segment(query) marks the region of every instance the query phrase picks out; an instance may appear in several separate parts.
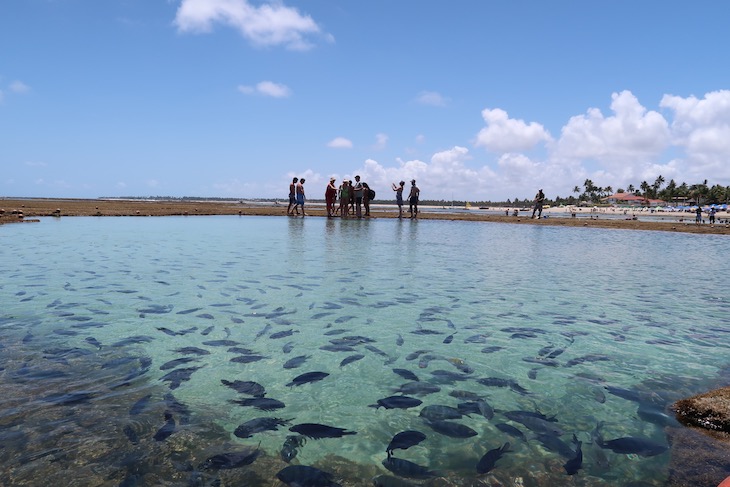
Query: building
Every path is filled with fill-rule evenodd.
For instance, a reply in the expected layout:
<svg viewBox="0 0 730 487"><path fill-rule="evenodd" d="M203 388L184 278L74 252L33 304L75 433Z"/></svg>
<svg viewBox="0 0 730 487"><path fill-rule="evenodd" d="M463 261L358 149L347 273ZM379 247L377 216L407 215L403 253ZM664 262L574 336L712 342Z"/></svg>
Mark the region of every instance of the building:
<svg viewBox="0 0 730 487"><path fill-rule="evenodd" d="M602 198L601 201L608 204L624 206L630 206L653 207L666 205L664 201L656 199L648 199L642 196L624 192L625 193L618 193Z"/></svg>

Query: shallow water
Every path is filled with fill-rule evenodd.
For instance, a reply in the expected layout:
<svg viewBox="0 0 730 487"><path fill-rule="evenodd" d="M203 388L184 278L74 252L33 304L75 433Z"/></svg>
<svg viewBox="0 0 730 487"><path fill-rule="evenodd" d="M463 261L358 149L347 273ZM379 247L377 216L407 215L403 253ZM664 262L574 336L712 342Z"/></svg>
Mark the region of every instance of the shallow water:
<svg viewBox="0 0 730 487"><path fill-rule="evenodd" d="M297 448L293 464L312 465L333 473L343 485L370 485L372 475L388 473L382 466L387 443L400 430L421 430L428 439L395 455L435 470L454 485L478 485L476 465L483 454L508 442L512 445L490 474L506 485L627 485L634 481L663 486L670 477L671 450L649 457L600 448L598 438L641 437L667 447L667 429L677 426L660 413L674 400L726 383L730 301L726 294L730 240L714 236L446 221L352 221L266 217L46 218L39 224L0 226L0 351L0 441L0 466L7 485L33 485L52 478L73 485L208 485L218 477L232 485L276 485L274 475L287 464L278 456L293 424L320 423L357 432L340 438L311 439ZM458 439L436 432L418 416L423 406L466 403L450 394L456 389L480 395L495 411L491 420L476 412L454 421L474 429L476 436ZM569 479L563 467L569 456L556 450L554 433L538 439L540 430L507 418L511 411L539 412L555 419L563 435L556 437L574 453L573 434L582 444L583 461L579 472ZM440 391L416 396L423 405L408 409L369 408L408 382L392 369L407 369ZM262 453L250 467L201 473L200 465L211 455L259 445ZM285 407L265 412L230 402L248 398L221 381L255 381ZM290 423L242 439L233 434L240 424L261 417L286 419ZM306 371L330 374L316 382L286 386ZM347 337L353 351L327 351L320 348ZM527 438L517 439L496 428L502 422L518 428ZM287 360L306 355L301 367L283 368ZM652 420L636 413L639 405L652 411ZM355 354L364 356L344 366L340 362Z"/></svg>

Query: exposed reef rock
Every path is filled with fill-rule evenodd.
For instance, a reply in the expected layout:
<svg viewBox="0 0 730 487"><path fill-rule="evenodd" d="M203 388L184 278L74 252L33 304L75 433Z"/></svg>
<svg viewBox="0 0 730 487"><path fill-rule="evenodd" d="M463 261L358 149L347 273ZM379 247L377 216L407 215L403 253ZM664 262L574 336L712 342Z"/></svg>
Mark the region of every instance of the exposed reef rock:
<svg viewBox="0 0 730 487"><path fill-rule="evenodd" d="M672 407L678 420L685 425L699 428L716 438L726 441L730 441L730 387L726 387L677 401Z"/></svg>

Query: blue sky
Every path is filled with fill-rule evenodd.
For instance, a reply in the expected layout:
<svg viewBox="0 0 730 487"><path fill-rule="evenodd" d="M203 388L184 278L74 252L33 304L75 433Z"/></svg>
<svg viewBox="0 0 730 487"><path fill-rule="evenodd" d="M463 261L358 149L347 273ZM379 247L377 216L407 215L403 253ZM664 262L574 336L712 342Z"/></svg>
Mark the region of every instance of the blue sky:
<svg viewBox="0 0 730 487"><path fill-rule="evenodd" d="M712 1L518 1L466 0L454 2L411 0L257 2L237 0L1 0L0 17L0 196L58 197L146 196L151 195L285 198L292 176L306 177L309 197L322 198L328 177L345 178L359 174L383 197L391 197L390 183L416 178L424 199L500 200L532 197L539 187L550 197L567 196L586 179L614 189L657 179L730 185L730 122L729 3Z"/></svg>

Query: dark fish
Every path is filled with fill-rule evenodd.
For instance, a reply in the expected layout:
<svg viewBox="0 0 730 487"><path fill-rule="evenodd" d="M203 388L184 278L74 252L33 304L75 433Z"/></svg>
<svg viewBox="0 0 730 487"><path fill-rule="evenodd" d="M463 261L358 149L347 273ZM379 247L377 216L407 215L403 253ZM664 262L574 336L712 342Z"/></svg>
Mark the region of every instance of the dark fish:
<svg viewBox="0 0 730 487"><path fill-rule="evenodd" d="M462 418L464 413L457 409L450 406L442 405L428 405L421 409L419 416L431 421L451 419L458 419Z"/></svg>
<svg viewBox="0 0 730 487"><path fill-rule="evenodd" d="M418 382L419 378L412 372L406 369L397 368L393 368L393 372L397 374L403 378L411 381Z"/></svg>
<svg viewBox="0 0 730 487"><path fill-rule="evenodd" d="M488 339L489 335L483 334L479 334L466 338L463 343L475 343L482 344L487 342L487 337Z"/></svg>
<svg viewBox="0 0 730 487"><path fill-rule="evenodd" d="M646 457L658 455L666 451L668 447L644 438L636 437L623 437L598 443L600 447L606 449L610 449L616 453L627 454L635 454Z"/></svg>
<svg viewBox="0 0 730 487"><path fill-rule="evenodd" d="M421 400L407 396L399 395L401 396L391 396L377 400L377 404L369 405L369 407L373 407L377 409L381 407L388 409L406 409L418 406L422 404Z"/></svg>
<svg viewBox="0 0 730 487"><path fill-rule="evenodd" d="M573 441L576 446L575 452L574 456L567 461L563 466L563 467L568 475L575 475L582 466L583 456L581 447L583 442L578 441L575 435L573 435Z"/></svg>
<svg viewBox="0 0 730 487"><path fill-rule="evenodd" d="M140 414L144 410L148 404L152 396L149 394L136 401L129 411L129 415L132 416Z"/></svg>
<svg viewBox="0 0 730 487"><path fill-rule="evenodd" d="M393 390L393 392L398 392L404 394L426 395L435 393L441 391L440 387L435 385L422 382L408 382Z"/></svg>
<svg viewBox="0 0 730 487"><path fill-rule="evenodd" d="M138 309L137 312L145 314L163 314L168 313L173 310L173 305L158 305L154 304L147 307Z"/></svg>
<svg viewBox="0 0 730 487"><path fill-rule="evenodd" d="M238 468L252 464L257 459L261 452L258 448L247 448L247 449L235 452L231 452L215 455L207 459L199 466L199 470L216 470L233 469Z"/></svg>
<svg viewBox="0 0 730 487"><path fill-rule="evenodd" d="M448 383L452 384L457 381L466 381L470 376L450 371L442 370L435 370L430 373L432 374L438 383Z"/></svg>
<svg viewBox="0 0 730 487"><path fill-rule="evenodd" d="M474 401L481 399L482 395L473 392L462 390L456 389L449 392L449 396L460 399L466 399Z"/></svg>
<svg viewBox="0 0 730 487"><path fill-rule="evenodd" d="M481 353L485 353L485 354L497 352L498 351L504 349L504 347L498 346L490 346L483 348L481 351Z"/></svg>
<svg viewBox="0 0 730 487"><path fill-rule="evenodd" d="M466 438L474 436L478 434L475 430L463 424L442 420L437 420L433 421L426 421L426 424L435 431L444 435L455 438Z"/></svg>
<svg viewBox="0 0 730 487"><path fill-rule="evenodd" d="M78 392L60 393L53 393L41 399L45 402L61 406L78 404L87 403L93 398L94 394L90 392L76 391Z"/></svg>
<svg viewBox="0 0 730 487"><path fill-rule="evenodd" d="M418 431L412 430L408 430L399 433L394 436L386 448L386 452L389 458L393 454L393 450L398 449L402 449L404 450L416 445L426 439L426 435Z"/></svg>
<svg viewBox="0 0 730 487"><path fill-rule="evenodd" d="M200 310L203 308L194 308L190 309L184 310L177 312L177 314L182 315L189 314Z"/></svg>
<svg viewBox="0 0 730 487"><path fill-rule="evenodd" d="M406 356L406 361L411 361L416 359L423 354L430 352L427 350L419 350L411 353Z"/></svg>
<svg viewBox="0 0 730 487"><path fill-rule="evenodd" d="M260 384L256 382L252 381L239 381L241 380L230 381L223 379L220 381L225 385L235 390L240 393L250 395L256 397L263 397L266 393L265 388Z"/></svg>
<svg viewBox="0 0 730 487"><path fill-rule="evenodd" d="M189 381L192 374L204 366L199 367L194 367L178 369L173 370L161 378L160 380L170 382L170 389L175 389L179 387L182 382Z"/></svg>
<svg viewBox="0 0 730 487"><path fill-rule="evenodd" d="M404 340L403 338L399 333L396 339L396 345L398 346L402 346L404 342Z"/></svg>
<svg viewBox="0 0 730 487"><path fill-rule="evenodd" d="M387 353L384 352L378 348L372 345L367 344L364 348L380 356L387 357L388 357Z"/></svg>
<svg viewBox="0 0 730 487"><path fill-rule="evenodd" d="M675 418L665 413L662 408L653 404L645 402L641 402L638 407L637 414L642 420L664 427L667 426L676 426L679 424Z"/></svg>
<svg viewBox="0 0 730 487"><path fill-rule="evenodd" d="M335 427L314 423L304 423L296 425L289 428L290 431L297 433L311 439L334 438L338 438L347 435L354 435L358 433L351 431L347 431L346 429Z"/></svg>
<svg viewBox="0 0 730 487"><path fill-rule="evenodd" d="M175 431L176 425L174 418L170 412L166 411L164 416L166 423L157 431L153 437L154 441L163 441L171 435Z"/></svg>
<svg viewBox="0 0 730 487"><path fill-rule="evenodd" d="M611 357L601 354L590 354L584 356L575 358L570 360L566 363L566 367L570 367L581 364L586 362L609 361Z"/></svg>
<svg viewBox="0 0 730 487"><path fill-rule="evenodd" d="M335 352L354 352L357 350L351 346L343 345L328 344L321 347L320 348L321 350Z"/></svg>
<svg viewBox="0 0 730 487"><path fill-rule="evenodd" d="M322 372L307 372L309 373L302 374L294 378L291 382L287 384L288 387L299 386L308 383L319 381L330 375L328 373Z"/></svg>
<svg viewBox="0 0 730 487"><path fill-rule="evenodd" d="M501 431L509 435L520 439L526 442L526 438L523 432L513 426L506 423L499 423L494 426Z"/></svg>
<svg viewBox="0 0 730 487"><path fill-rule="evenodd" d="M239 345L239 342L232 340L225 339L222 339L218 340L213 340L201 342L204 344L202 345L211 346L226 346L230 347L234 346Z"/></svg>
<svg viewBox="0 0 730 487"><path fill-rule="evenodd" d="M399 476L418 479L424 479L437 476L437 472L429 470L425 467L409 461L408 460L400 459L393 457L389 457L381 463L387 469Z"/></svg>
<svg viewBox="0 0 730 487"><path fill-rule="evenodd" d="M444 332L430 329L423 328L418 329L410 332L413 334L420 335L440 335L444 334Z"/></svg>
<svg viewBox="0 0 730 487"><path fill-rule="evenodd" d="M203 313L196 316L203 319L208 319L210 320L215 319L214 316L208 313Z"/></svg>
<svg viewBox="0 0 730 487"><path fill-rule="evenodd" d="M610 394L632 401L637 402L641 402L642 400L640 393L635 391L634 391L608 385L604 387Z"/></svg>
<svg viewBox="0 0 730 487"><path fill-rule="evenodd" d="M457 410L461 413L466 415L471 414L479 414L483 416L487 419L492 419L494 415L494 411L492 407L483 399L478 399L480 400L461 403L457 404Z"/></svg>
<svg viewBox="0 0 730 487"><path fill-rule="evenodd" d="M482 456L478 463L476 467L477 473L482 474L488 473L490 471L494 468L496 463L502 456L505 452L509 451L510 444L511 443L507 442L501 447L490 450Z"/></svg>
<svg viewBox="0 0 730 487"><path fill-rule="evenodd" d="M177 352L182 354L199 355L209 355L210 351L196 347L183 347L175 350Z"/></svg>
<svg viewBox="0 0 730 487"><path fill-rule="evenodd" d="M341 329L336 329L330 330L324 333L325 336L330 336L337 335L348 332L350 330L346 329L343 329L339 328Z"/></svg>
<svg viewBox="0 0 730 487"><path fill-rule="evenodd" d="M513 381L509 379L498 378L492 377L477 379L477 382L485 386L492 387L509 387Z"/></svg>
<svg viewBox="0 0 730 487"><path fill-rule="evenodd" d="M340 366L341 367L342 367L356 361L360 360L365 357L364 356L363 354L356 354L347 357L341 361Z"/></svg>
<svg viewBox="0 0 730 487"><path fill-rule="evenodd" d="M248 421L238 426L234 432L234 435L240 438L250 438L253 434L266 431L277 431L279 426L284 426L290 423L291 419L287 420L279 418L264 417L260 418L256 418Z"/></svg>
<svg viewBox="0 0 730 487"><path fill-rule="evenodd" d="M298 448L302 447L306 442L305 437L300 435L288 435L286 438L284 443L280 452L280 458L287 463L289 463L297 456L298 452Z"/></svg>
<svg viewBox="0 0 730 487"><path fill-rule="evenodd" d="M451 334L444 339L442 343L446 344L450 344L453 340L454 336L455 335Z"/></svg>
<svg viewBox="0 0 730 487"><path fill-rule="evenodd" d="M294 334L295 333L299 333L299 331L297 330L290 329L288 330L282 331L274 333L269 336L270 339L278 339L290 336Z"/></svg>
<svg viewBox="0 0 730 487"><path fill-rule="evenodd" d="M174 336L183 335L183 333L171 330L169 328L163 327L157 327L156 330L161 331L169 336Z"/></svg>
<svg viewBox="0 0 730 487"><path fill-rule="evenodd" d="M139 336L134 336L126 338L112 344L113 347L122 347L134 344L144 343L148 343L154 340L151 336L137 335Z"/></svg>
<svg viewBox="0 0 730 487"><path fill-rule="evenodd" d="M138 435L134 429L130 424L128 424L123 427L123 431L125 435L128 439L133 445L137 445L139 442L139 437Z"/></svg>
<svg viewBox="0 0 730 487"><path fill-rule="evenodd" d="M267 333L268 333L271 328L271 326L270 324L266 324L264 328L257 333L254 339L255 340L256 340Z"/></svg>
<svg viewBox="0 0 730 487"><path fill-rule="evenodd" d="M190 362L197 361L197 359L189 357L184 357L169 361L164 364L160 366L160 370L167 370L175 368L179 366Z"/></svg>
<svg viewBox="0 0 730 487"><path fill-rule="evenodd" d="M293 349L295 345L294 342L287 342L282 348L283 353L287 354L291 352Z"/></svg>
<svg viewBox="0 0 730 487"><path fill-rule="evenodd" d="M257 353L253 350L248 348L238 346L234 346L227 349L227 352L232 353L234 353L244 355L254 355Z"/></svg>
<svg viewBox="0 0 730 487"><path fill-rule="evenodd" d="M102 348L102 345L96 338L92 337L88 337L84 340L88 343L100 349Z"/></svg>
<svg viewBox="0 0 730 487"><path fill-rule="evenodd" d="M233 357L228 361L235 363L242 363L244 364L251 363L265 359L270 358L270 357L259 355L243 355L241 356Z"/></svg>
<svg viewBox="0 0 730 487"><path fill-rule="evenodd" d="M504 414L507 418L522 424L534 432L540 434L546 434L556 436L561 436L563 433L562 429L557 426L554 422L547 421L537 417L509 414L512 412L505 412Z"/></svg>
<svg viewBox="0 0 730 487"><path fill-rule="evenodd" d="M307 359L311 358L311 355L301 355L290 359L284 363L283 368L288 369L296 368L302 365Z"/></svg>
<svg viewBox="0 0 730 487"><path fill-rule="evenodd" d="M331 315L335 313L327 312L319 312L321 313L317 313L311 317L311 319L316 320L323 318Z"/></svg>
<svg viewBox="0 0 730 487"><path fill-rule="evenodd" d="M244 399L232 400L230 402L246 407L253 407L259 410L264 411L275 411L273 410L284 408L285 404L281 401L274 399L270 398L258 397L248 398Z"/></svg>
<svg viewBox="0 0 730 487"><path fill-rule="evenodd" d="M548 450L569 459L575 456L574 450L565 442L555 435L543 433L538 433L536 436L537 440Z"/></svg>
<svg viewBox="0 0 730 487"><path fill-rule="evenodd" d="M301 465L290 465L279 471L276 475L277 478L289 487L340 487L340 484L334 482L332 474L318 469L314 467Z"/></svg>

